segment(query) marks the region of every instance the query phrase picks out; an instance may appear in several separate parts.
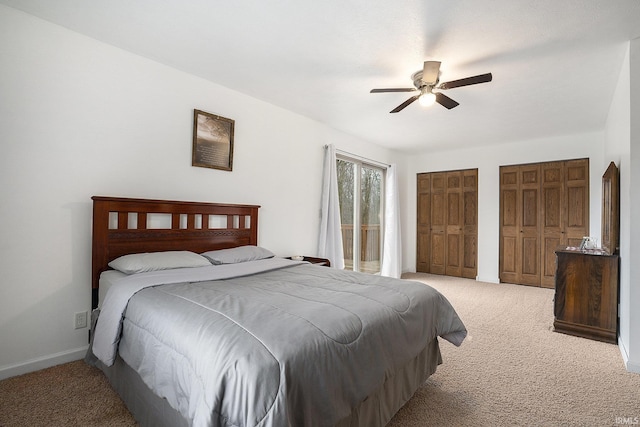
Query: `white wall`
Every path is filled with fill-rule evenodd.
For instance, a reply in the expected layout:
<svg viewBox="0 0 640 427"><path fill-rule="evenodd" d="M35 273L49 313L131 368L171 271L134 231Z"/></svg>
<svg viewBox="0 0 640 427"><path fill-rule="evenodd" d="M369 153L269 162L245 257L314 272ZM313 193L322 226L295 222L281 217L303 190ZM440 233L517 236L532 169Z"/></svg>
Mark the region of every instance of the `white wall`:
<svg viewBox="0 0 640 427"><path fill-rule="evenodd" d="M3 55L0 70L0 201L0 378L82 357L87 343L87 329L73 329L73 313L90 310L91 195L95 195L260 204L259 242L280 255L316 253L319 218L323 144L334 143L335 147L383 162L402 161L402 156L336 131L304 117L99 42L0 5L0 51ZM235 143L233 171L228 172L190 166L193 108L235 119Z"/></svg>
<svg viewBox="0 0 640 427"><path fill-rule="evenodd" d="M620 305L619 315L620 319L620 348L624 358L628 360L628 348L630 340L630 327L629 320L631 315L630 292L631 287L630 278L630 232L631 228L630 203L630 180L631 176L630 161L630 141L631 123L630 108L631 104L629 51L627 50L615 90L606 125L606 131L605 158L615 162L620 172Z"/></svg>
<svg viewBox="0 0 640 427"><path fill-rule="evenodd" d="M403 236L404 262L404 271L416 271L416 173L478 168L478 280L497 283L499 278L499 166L508 165L581 158L590 158L590 235L600 237L600 226L601 210L600 204L602 164L604 134L599 132L583 134L562 136L544 139L517 142L511 144L473 149L421 154L413 156L409 162L405 185L408 193L414 197L407 199L406 211L403 217L405 224ZM487 126L500 125L488 123Z"/></svg>
<svg viewBox="0 0 640 427"><path fill-rule="evenodd" d="M640 312L638 308L640 301L640 249L637 244L640 240L640 227L637 222L631 220L640 218L640 194L638 190L640 186L640 37L630 42L630 93L631 106L630 111L631 124L630 129L629 185L627 194L629 198L629 254L628 258L629 272L629 332L627 369L640 374Z"/></svg>
<svg viewBox="0 0 640 427"><path fill-rule="evenodd" d="M607 132L566 136L458 152L425 153L407 156L356 139L301 116L209 82L112 47L0 5L0 145L0 331L0 379L81 357L86 347L87 329L73 330L73 314L90 308L90 259L91 195L100 195L261 204L259 242L282 256L294 253L316 254L323 144L332 143L340 149L383 162L398 164L403 221L403 271L415 271L416 173L469 168L479 168L479 280L498 281L498 174L500 165L586 157L591 159L591 235L600 235L600 177L608 160L602 144L624 130L624 113L613 113ZM234 172L191 167L192 109L196 108L236 120ZM627 302L630 361L640 367L640 336L640 314L633 314ZM640 276L640 271L628 270L628 301L640 301ZM627 227L631 228L630 218L639 214L638 197L628 208ZM632 44L631 67L640 60L637 42ZM637 82L632 87L636 117L640 93ZM627 174L627 192L640 178ZM631 138L636 144L640 134L637 119ZM627 162L640 162L640 149Z"/></svg>
<svg viewBox="0 0 640 427"><path fill-rule="evenodd" d="M640 185L640 122L640 78L638 73L640 69L640 38L630 42L615 90L606 126L606 140L605 157L615 161L620 171L620 313L620 330L619 345L628 370L640 373L640 314L637 308L640 297L640 252L634 242L640 241L640 229L632 219L640 217L640 199L636 185Z"/></svg>

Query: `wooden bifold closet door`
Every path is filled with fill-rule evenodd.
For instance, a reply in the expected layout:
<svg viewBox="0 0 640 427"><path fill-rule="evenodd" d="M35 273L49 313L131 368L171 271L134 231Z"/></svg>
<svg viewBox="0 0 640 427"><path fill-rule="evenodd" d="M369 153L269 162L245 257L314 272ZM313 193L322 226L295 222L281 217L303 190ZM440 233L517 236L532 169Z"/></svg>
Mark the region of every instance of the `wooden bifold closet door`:
<svg viewBox="0 0 640 427"><path fill-rule="evenodd" d="M417 174L417 256L416 271L421 272L470 278L476 278L477 271L477 169L468 170L426 173Z"/></svg>
<svg viewBox="0 0 640 427"><path fill-rule="evenodd" d="M500 171L500 281L504 282L553 288L555 284L555 251L559 245L578 246L583 236L587 236L589 229L589 159L572 160L509 166L501 166Z"/></svg>

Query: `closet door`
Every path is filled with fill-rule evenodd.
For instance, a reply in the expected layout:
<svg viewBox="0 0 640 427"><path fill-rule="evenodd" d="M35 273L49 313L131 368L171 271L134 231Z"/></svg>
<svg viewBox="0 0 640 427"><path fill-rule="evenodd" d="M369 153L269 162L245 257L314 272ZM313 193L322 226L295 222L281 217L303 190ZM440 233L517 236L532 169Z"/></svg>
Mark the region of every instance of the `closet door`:
<svg viewBox="0 0 640 427"><path fill-rule="evenodd" d="M560 162L543 163L543 181L542 186L543 202L542 211L543 219L542 270L541 287L555 288L556 256L555 252L558 246L579 246L583 237L589 234L589 202L589 184L588 180L589 172L589 164L588 159L579 159Z"/></svg>
<svg viewBox="0 0 640 427"><path fill-rule="evenodd" d="M446 275L458 277L462 277L463 222L462 207L463 194L462 189L462 171L446 172L446 190L447 210L446 214L447 218L446 231Z"/></svg>
<svg viewBox="0 0 640 427"><path fill-rule="evenodd" d="M478 182L478 172L476 169L463 171L463 222L462 277L475 279L477 275L477 238L478 220L477 216L478 208L477 200Z"/></svg>
<svg viewBox="0 0 640 427"><path fill-rule="evenodd" d="M520 245L519 210L521 196L519 189L519 166L506 166L500 168L500 252L499 256L500 272L500 280L503 282L514 283L518 283L519 277L519 270L518 265L520 264L519 249Z"/></svg>
<svg viewBox="0 0 640 427"><path fill-rule="evenodd" d="M447 219L447 209L446 173L431 173L431 214L430 267L430 273L442 275L446 273L446 241Z"/></svg>
<svg viewBox="0 0 640 427"><path fill-rule="evenodd" d="M421 173L417 175L417 248L416 272L430 273L430 249L431 233L430 229L431 225L431 174L427 173Z"/></svg>
<svg viewBox="0 0 640 427"><path fill-rule="evenodd" d="M541 170L540 165L528 165L520 167L520 175L521 183L520 187L522 196L521 200L519 217L521 241L520 252L520 279L519 283L538 286L540 285L541 270L540 255L540 193L541 183L540 172Z"/></svg>
<svg viewBox="0 0 640 427"><path fill-rule="evenodd" d="M416 271L437 274L444 274L459 277L475 278L477 274L477 169L460 171L422 173L417 175L417 248Z"/></svg>
<svg viewBox="0 0 640 427"><path fill-rule="evenodd" d="M500 167L500 280L505 282L554 288L555 282L555 251L559 245L578 246L583 236L588 234L589 210L589 189L588 185L589 167L588 159L574 160Z"/></svg>
<svg viewBox="0 0 640 427"><path fill-rule="evenodd" d="M566 242L565 229L567 210L565 199L565 182L564 178L565 174L564 162L551 162L542 164L542 258L542 269L541 286L551 288L555 287L555 282L556 256L555 251L557 247Z"/></svg>
<svg viewBox="0 0 640 427"><path fill-rule="evenodd" d="M580 159L565 162L566 192L566 206L568 210L566 224L566 241L562 243L571 246L579 246L583 237L589 235L589 159Z"/></svg>
<svg viewBox="0 0 640 427"><path fill-rule="evenodd" d="M500 218L500 280L504 282L534 285L539 286L540 282L540 247L539 228L540 182L540 165L526 165L524 166L509 166L500 168L500 201L501 205Z"/></svg>

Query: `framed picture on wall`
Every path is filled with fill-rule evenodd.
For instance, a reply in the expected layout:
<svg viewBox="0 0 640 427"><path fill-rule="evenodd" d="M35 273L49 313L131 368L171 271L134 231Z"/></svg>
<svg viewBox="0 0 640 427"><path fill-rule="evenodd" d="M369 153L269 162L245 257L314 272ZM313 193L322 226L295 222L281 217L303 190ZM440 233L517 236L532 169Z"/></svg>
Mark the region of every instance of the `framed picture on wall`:
<svg viewBox="0 0 640 427"><path fill-rule="evenodd" d="M234 133L234 120L226 118L195 109L194 111L193 132L192 166L203 167L223 170L232 171L233 159Z"/></svg>

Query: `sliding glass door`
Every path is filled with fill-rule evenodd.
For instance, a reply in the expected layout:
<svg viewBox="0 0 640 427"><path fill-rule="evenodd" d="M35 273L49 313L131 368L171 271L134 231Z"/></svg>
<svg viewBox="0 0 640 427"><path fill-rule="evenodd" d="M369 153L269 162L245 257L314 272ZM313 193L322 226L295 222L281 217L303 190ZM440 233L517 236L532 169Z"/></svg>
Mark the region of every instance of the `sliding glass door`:
<svg viewBox="0 0 640 427"><path fill-rule="evenodd" d="M383 207L384 169L344 157L338 157L337 162L337 169L344 255L345 269L373 273L379 273L382 247Z"/></svg>

